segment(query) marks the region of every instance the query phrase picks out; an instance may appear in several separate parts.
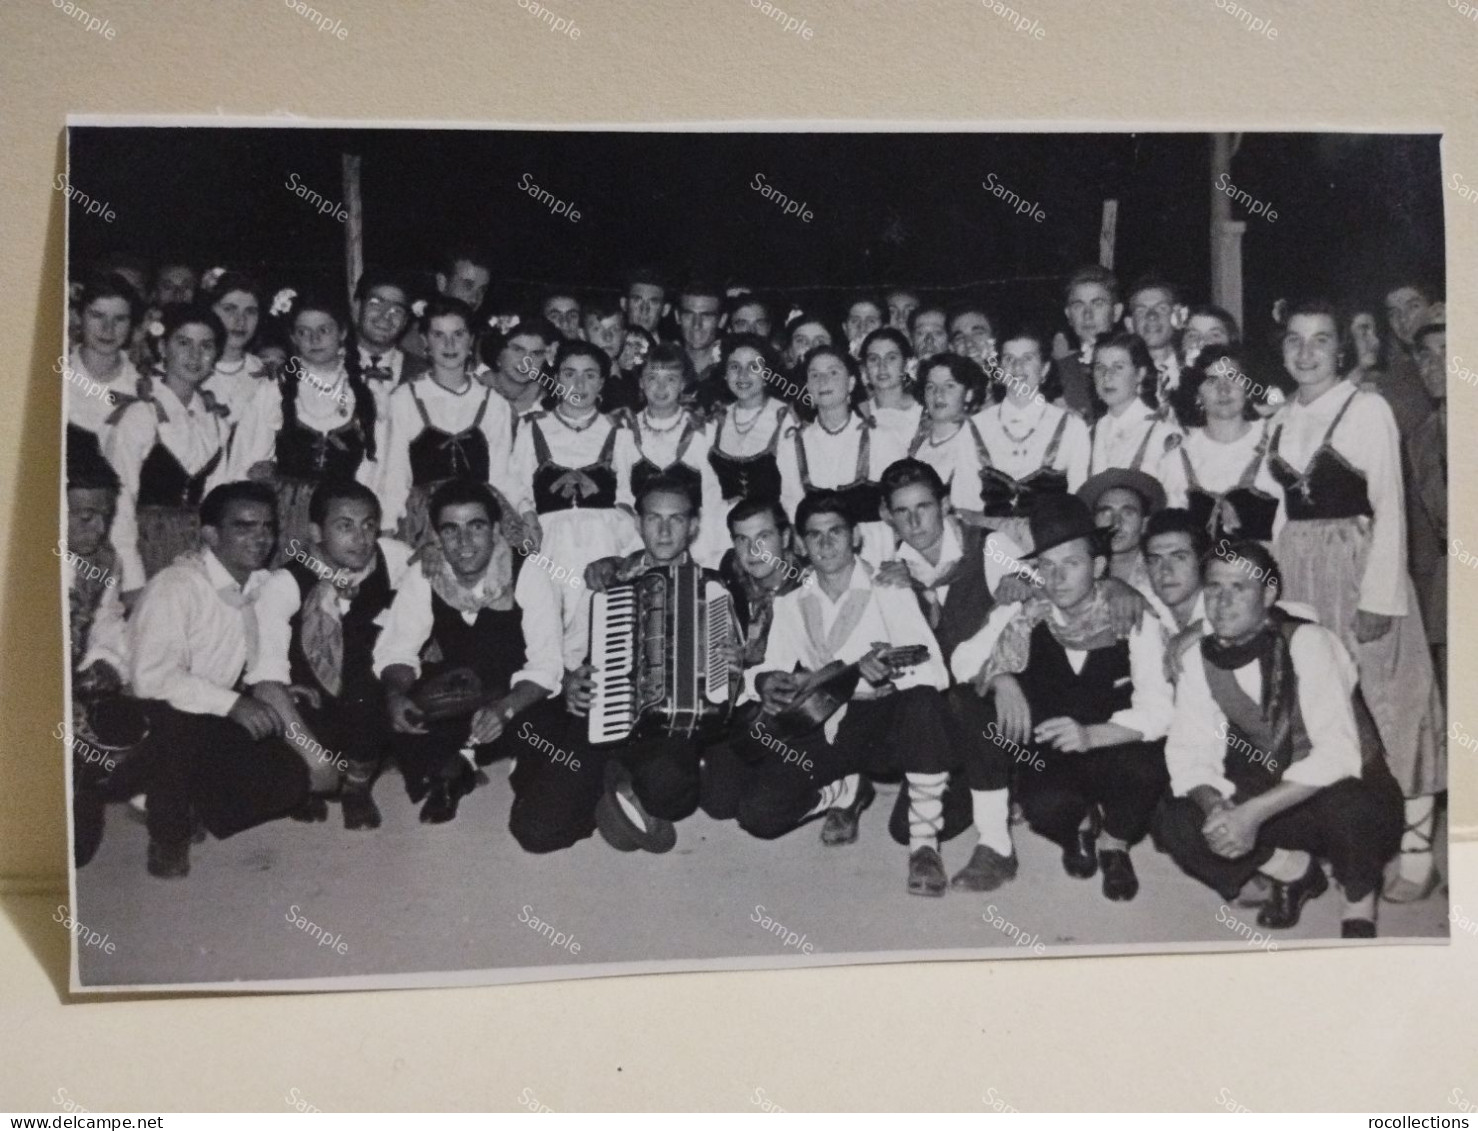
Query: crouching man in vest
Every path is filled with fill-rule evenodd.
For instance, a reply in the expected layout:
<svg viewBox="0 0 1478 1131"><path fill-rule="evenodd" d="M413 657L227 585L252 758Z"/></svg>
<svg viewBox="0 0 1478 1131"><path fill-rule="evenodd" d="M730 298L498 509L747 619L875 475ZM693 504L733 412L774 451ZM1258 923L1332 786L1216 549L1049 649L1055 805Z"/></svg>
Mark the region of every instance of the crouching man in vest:
<svg viewBox="0 0 1478 1131"><path fill-rule="evenodd" d="M1075 495L1042 499L1029 517L1033 551L1021 560L1033 562L1043 578L1043 595L995 609L981 631L954 650L951 668L958 679L972 682L979 696L994 698L995 720L989 737L1008 750L1015 765L1014 792L1032 829L1061 847L1063 867L1070 877L1088 879L1102 869L1104 897L1118 901L1133 900L1139 888L1129 849L1146 834L1166 783L1162 741L1173 712L1172 690L1164 672L1164 641L1151 613L1142 613L1140 626L1125 639L1118 638L1106 575L1109 530L1096 528L1089 506Z"/></svg>
<svg viewBox="0 0 1478 1131"><path fill-rule="evenodd" d="M479 781L477 769L502 756L519 756L526 748L514 739L513 719L532 711L560 689L563 677L559 604L546 574L515 552L503 533L501 509L486 484L454 479L433 492L428 510L436 540L419 551L399 588L374 651L374 669L384 682L394 749L412 802L425 801L419 817L424 823L445 823L455 818L459 802Z"/></svg>
<svg viewBox="0 0 1478 1131"><path fill-rule="evenodd" d="M1174 797L1162 810L1158 831L1162 844L1184 871L1231 899L1259 871L1271 881L1271 895L1256 919L1264 928L1291 928L1298 923L1303 905L1328 889L1321 860L1328 860L1344 894L1342 938L1375 938L1375 903L1385 864L1399 851L1403 820L1401 794L1387 768L1369 718L1362 737L1355 665L1335 633L1274 607L1282 588L1278 564L1261 544L1247 540L1224 548L1205 564L1204 598L1212 632L1185 656L1166 753Z"/></svg>

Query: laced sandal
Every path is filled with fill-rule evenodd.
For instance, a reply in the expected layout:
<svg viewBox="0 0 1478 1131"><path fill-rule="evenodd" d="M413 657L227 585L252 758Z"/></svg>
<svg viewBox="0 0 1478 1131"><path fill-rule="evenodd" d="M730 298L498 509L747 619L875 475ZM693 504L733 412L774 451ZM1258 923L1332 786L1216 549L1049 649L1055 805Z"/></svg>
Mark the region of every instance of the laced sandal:
<svg viewBox="0 0 1478 1131"><path fill-rule="evenodd" d="M1391 903L1406 903L1417 902L1430 896L1440 883L1440 876L1436 867L1434 852L1436 814L1435 805L1430 817L1432 833L1424 832L1420 821L1416 824L1405 823L1402 839L1404 843L1409 833L1422 842L1414 847L1402 847L1398 858L1388 868L1388 874L1382 889L1382 898ZM1420 881L1402 875L1399 869L1399 858L1425 854L1429 860L1425 879Z"/></svg>

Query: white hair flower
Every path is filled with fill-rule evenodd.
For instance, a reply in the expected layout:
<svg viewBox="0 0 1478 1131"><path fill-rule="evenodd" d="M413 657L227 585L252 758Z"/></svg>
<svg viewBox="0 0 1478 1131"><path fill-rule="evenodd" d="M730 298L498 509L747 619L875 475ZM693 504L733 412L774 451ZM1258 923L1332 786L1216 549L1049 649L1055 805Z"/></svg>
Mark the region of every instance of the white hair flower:
<svg viewBox="0 0 1478 1131"><path fill-rule="evenodd" d="M146 329L147 333L153 338L162 338L165 331L162 321L156 318L148 323Z"/></svg>
<svg viewBox="0 0 1478 1131"><path fill-rule="evenodd" d="M418 319L424 316L427 304L425 299L418 299L412 304L411 308L412 312Z"/></svg>
<svg viewBox="0 0 1478 1131"><path fill-rule="evenodd" d="M209 269L202 275L200 285L201 289L208 293L213 292L226 271L225 266L216 266Z"/></svg>
<svg viewBox="0 0 1478 1131"><path fill-rule="evenodd" d="M493 327L502 335L507 335L512 329L520 324L520 317L517 313L499 315L489 319L489 325Z"/></svg>
<svg viewBox="0 0 1478 1131"><path fill-rule="evenodd" d="M276 317L287 313L298 296L296 291L289 287L284 287L275 294L270 305L269 312Z"/></svg>

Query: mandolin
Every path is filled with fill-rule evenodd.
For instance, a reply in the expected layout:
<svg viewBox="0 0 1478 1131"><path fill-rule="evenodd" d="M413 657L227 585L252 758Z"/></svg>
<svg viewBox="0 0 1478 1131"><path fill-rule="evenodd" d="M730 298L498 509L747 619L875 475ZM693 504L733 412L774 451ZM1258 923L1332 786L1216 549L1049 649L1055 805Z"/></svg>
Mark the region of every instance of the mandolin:
<svg viewBox="0 0 1478 1131"><path fill-rule="evenodd" d="M795 739L822 725L852 697L861 678L860 660L849 664L834 660L802 678L790 704L773 717L767 729L783 738ZM908 645L884 650L879 657L895 674L928 660L928 648L923 645Z"/></svg>

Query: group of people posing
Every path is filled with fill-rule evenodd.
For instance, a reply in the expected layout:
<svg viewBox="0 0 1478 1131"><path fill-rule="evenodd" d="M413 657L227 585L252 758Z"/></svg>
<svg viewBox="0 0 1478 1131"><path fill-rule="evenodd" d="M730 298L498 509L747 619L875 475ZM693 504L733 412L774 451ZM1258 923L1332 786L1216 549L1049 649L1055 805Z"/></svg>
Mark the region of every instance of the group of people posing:
<svg viewBox="0 0 1478 1131"><path fill-rule="evenodd" d="M1439 292L1421 280L1399 280L1380 311L1343 311L1323 300L1280 305L1273 329L1283 371L1259 375L1228 311L1184 306L1174 284L1148 276L1125 292L1111 271L1090 265L1065 282L1062 329L1000 321L980 304L936 305L907 287L848 303L841 324L750 291L634 274L617 300L560 293L521 313L487 301L491 265L462 248L447 255L425 300L395 273L367 270L347 304L330 292L284 289L269 299L247 273L166 263L151 278L125 261L77 286L67 362L67 539L75 748L116 750L107 770L74 755L78 863L97 850L106 800L130 800L149 825L148 873L186 876L192 845L279 818L324 821L334 800L351 830L380 825L376 781L393 766L425 823L449 822L494 761L511 761L511 835L530 853L562 850L597 832L618 850L667 851L696 808L769 840L816 819L825 845L851 844L880 786L896 790L889 832L906 849L909 893L990 892L1016 878L1019 823L1060 846L1064 870L1125 901L1139 891L1131 850L1148 836L1189 874L1284 929L1336 879L1346 937L1374 937L1378 902L1425 899L1439 882L1432 851L1446 761L1440 679L1445 635L1445 331ZM736 612L729 654L733 707L724 726L687 735L647 728L616 744L592 744L585 719L601 669L590 642L591 594L684 563L715 571ZM804 731L777 725L817 671L835 661L857 666L858 680L840 708ZM951 878L940 844L970 830L977 843Z"/></svg>

